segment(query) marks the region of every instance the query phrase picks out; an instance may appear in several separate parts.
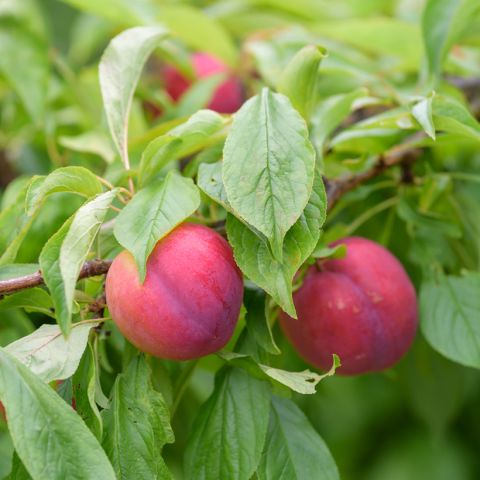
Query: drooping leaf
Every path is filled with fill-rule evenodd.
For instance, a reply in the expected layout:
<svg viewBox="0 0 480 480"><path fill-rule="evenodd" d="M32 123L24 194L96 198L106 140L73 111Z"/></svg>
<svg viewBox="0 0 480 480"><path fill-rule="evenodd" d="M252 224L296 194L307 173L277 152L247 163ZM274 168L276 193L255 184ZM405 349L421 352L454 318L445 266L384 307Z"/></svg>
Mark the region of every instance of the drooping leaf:
<svg viewBox="0 0 480 480"><path fill-rule="evenodd" d="M0 399L5 407L10 434L19 457L34 480L48 479L53 480L63 480L67 478L73 478L85 480L115 479L114 471L99 443L71 407L55 393L53 389L36 376L18 360L4 350L0 348Z"/></svg>
<svg viewBox="0 0 480 480"><path fill-rule="evenodd" d="M20 291L6 296L0 300L0 310L11 308L24 308L28 311L33 311L42 313L49 316L53 316L53 303L49 294L44 290L40 288L31 288L31 289Z"/></svg>
<svg viewBox="0 0 480 480"><path fill-rule="evenodd" d="M25 210L30 216L40 206L48 195L58 192L71 192L77 194L86 198L90 198L102 192L102 185L96 176L89 170L83 167L70 166L68 167L58 168L45 178L40 178L32 185L28 189L25 201Z"/></svg>
<svg viewBox="0 0 480 480"><path fill-rule="evenodd" d="M314 175L315 157L314 149L309 140L306 124L284 95L273 93L265 87L262 93L247 101L235 116L232 127L224 146L223 179L229 202L235 214L265 235L269 242L274 256L278 261L282 260L283 252L282 245L286 233L299 218L311 195Z"/></svg>
<svg viewBox="0 0 480 480"><path fill-rule="evenodd" d="M40 267L47 286L52 296L57 316L57 322L65 335L70 331L74 291L79 273L86 259L98 231L104 219L108 209L117 191L110 191L100 195L83 205L50 239L43 248L39 258Z"/></svg>
<svg viewBox="0 0 480 480"><path fill-rule="evenodd" d="M333 355L332 360L332 366L330 370L324 374L319 375L309 370L305 370L300 372L294 372L276 368L257 362L253 357L247 354L223 351L218 353L218 356L230 364L246 370L251 375L257 378L272 381L284 386L300 394L315 394L318 383L325 378L334 375L336 370L340 365L340 361L338 355Z"/></svg>
<svg viewBox="0 0 480 480"><path fill-rule="evenodd" d="M474 17L480 6L476 0L428 0L423 13L422 22L422 33L426 52L429 74L437 80L440 75L443 62L450 49Z"/></svg>
<svg viewBox="0 0 480 480"><path fill-rule="evenodd" d="M84 322L73 324L69 338L65 339L58 325L45 324L28 336L23 337L7 346L5 350L27 366L34 374L47 383L56 380L63 380L72 376L76 370L87 344L90 329L98 325L98 321L93 320Z"/></svg>
<svg viewBox="0 0 480 480"><path fill-rule="evenodd" d="M164 28L157 26L155 27L136 27L126 30L118 35L110 42L103 55L99 65L99 74L101 90L108 123L114 142L125 165L128 166L128 120L134 92L144 65L152 51L167 34Z"/></svg>
<svg viewBox="0 0 480 480"><path fill-rule="evenodd" d="M155 139L147 146L142 155L139 171L139 183L144 184L153 179L156 174L169 162L182 157L193 153L198 150L203 148L211 142L217 141L214 136L223 129L225 125L225 121L222 116L215 112L208 110L201 110L194 114L184 123L174 128L165 134Z"/></svg>
<svg viewBox="0 0 480 480"><path fill-rule="evenodd" d="M327 446L316 430L312 426L304 414L292 400L275 396L271 400L269 429L265 446L257 473L259 480L298 480L310 478L318 480L339 480L340 476L334 460Z"/></svg>
<svg viewBox="0 0 480 480"><path fill-rule="evenodd" d="M107 454L111 461L118 479L128 480L133 478L141 480L162 479L171 478L166 466L161 456L161 450L166 443L172 443L174 439L170 424L170 415L163 398L161 394L153 389L150 378L151 372L144 358L138 356L133 359L124 373L118 376L113 389L113 397L110 407L102 411L102 416L104 420L104 430L103 445Z"/></svg>
<svg viewBox="0 0 480 480"><path fill-rule="evenodd" d="M119 243L133 254L139 271L141 283L144 279L146 274L146 265L147 259L158 241L193 213L198 207L200 203L200 194L192 180L182 177L174 171L170 171L162 182L156 182L139 191L118 216L115 223L114 234Z"/></svg>
<svg viewBox="0 0 480 480"><path fill-rule="evenodd" d="M283 72L278 84L278 91L289 97L293 105L300 113L304 118L308 119L316 101L318 72L321 61L326 55L326 50L319 46L309 45L300 50L289 63Z"/></svg>
<svg viewBox="0 0 480 480"><path fill-rule="evenodd" d="M445 276L435 283L430 281L422 286L420 297L420 306L421 328L427 340L433 348L448 358L454 361L470 367L480 368L480 323L477 318L480 310L480 297L478 293L480 286L480 275L476 273L469 273L463 277Z"/></svg>
<svg viewBox="0 0 480 480"><path fill-rule="evenodd" d="M229 369L219 373L214 392L201 408L190 436L185 455L185 477L200 480L221 479L238 480L249 480L257 467L263 447L268 426L269 388L266 382L253 378L240 369Z"/></svg>
<svg viewBox="0 0 480 480"><path fill-rule="evenodd" d="M40 124L44 119L45 108L48 89L49 63L47 49L41 40L29 32L19 24L3 24L0 30L0 71L20 97L26 110L36 124Z"/></svg>

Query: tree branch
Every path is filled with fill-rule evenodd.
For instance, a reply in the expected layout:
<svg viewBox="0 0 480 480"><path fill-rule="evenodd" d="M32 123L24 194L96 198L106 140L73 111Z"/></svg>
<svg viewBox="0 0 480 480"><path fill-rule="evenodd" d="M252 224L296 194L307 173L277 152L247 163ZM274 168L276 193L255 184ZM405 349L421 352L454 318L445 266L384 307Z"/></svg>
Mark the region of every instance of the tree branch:
<svg viewBox="0 0 480 480"><path fill-rule="evenodd" d="M341 197L361 184L379 175L391 167L402 164L407 166L414 162L420 153L420 149L411 149L406 143L392 150L387 156L380 157L376 164L367 171L333 180L324 179L327 193L328 207L329 212L335 206ZM40 271L33 274L11 279L0 281L0 300L3 295L14 293L21 290L38 286L44 285L44 280ZM79 279L100 275L107 273L113 260L92 260L85 263L82 268L79 275ZM216 222L215 227L221 227L224 225Z"/></svg>
<svg viewBox="0 0 480 480"><path fill-rule="evenodd" d="M40 271L39 271L32 274L6 280L0 281L0 298L4 295L13 293L25 289L43 285L45 283ZM85 263L82 268L79 275L79 279L100 275L107 273L112 262L111 260L92 260Z"/></svg>
<svg viewBox="0 0 480 480"><path fill-rule="evenodd" d="M381 174L386 170L397 165L405 165L407 167L413 163L421 153L421 149L413 149L405 148L405 145L400 145L397 149L393 149L387 156L381 156L374 166L367 170L358 174L345 176L335 180L324 179L327 194L328 206L328 211L332 210L342 196L353 189L371 179ZM404 177L406 178L409 172L404 172Z"/></svg>

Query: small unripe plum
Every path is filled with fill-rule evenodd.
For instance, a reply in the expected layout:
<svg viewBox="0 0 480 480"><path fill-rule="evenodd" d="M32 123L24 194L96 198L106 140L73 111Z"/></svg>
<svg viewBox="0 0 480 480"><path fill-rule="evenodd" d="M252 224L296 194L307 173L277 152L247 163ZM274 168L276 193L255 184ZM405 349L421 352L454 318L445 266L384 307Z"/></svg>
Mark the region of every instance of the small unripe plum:
<svg viewBox="0 0 480 480"><path fill-rule="evenodd" d="M346 243L347 253L343 259L330 259L310 267L302 285L293 296L298 318L294 319L282 312L280 322L282 329L302 357L317 368L328 369L332 363L332 354L338 354L343 365L337 370L339 374L350 375L383 370L393 365L406 353L414 338L417 326L417 302L414 287L399 261L384 247L368 239L357 237L349 237L334 243Z"/></svg>
<svg viewBox="0 0 480 480"><path fill-rule="evenodd" d="M226 74L227 78L217 86L207 107L210 109L220 113L234 113L239 109L243 101L243 89L240 80L231 73L226 65L218 59L206 53L194 53L192 57L193 66L196 77L200 79L217 74ZM172 66L168 65L164 67L163 76L166 90L174 101L178 101L191 85L191 81L187 78L177 69Z"/></svg>
<svg viewBox="0 0 480 480"><path fill-rule="evenodd" d="M115 258L109 270L106 281L106 297L110 315L126 338L142 351L164 359L179 360L193 359L218 351L229 341L236 325L243 297L243 282L241 273L234 261L231 247L218 233L202 225L183 223L157 243L147 261L146 277L144 283L140 283L137 268L132 255L125 251Z"/></svg>

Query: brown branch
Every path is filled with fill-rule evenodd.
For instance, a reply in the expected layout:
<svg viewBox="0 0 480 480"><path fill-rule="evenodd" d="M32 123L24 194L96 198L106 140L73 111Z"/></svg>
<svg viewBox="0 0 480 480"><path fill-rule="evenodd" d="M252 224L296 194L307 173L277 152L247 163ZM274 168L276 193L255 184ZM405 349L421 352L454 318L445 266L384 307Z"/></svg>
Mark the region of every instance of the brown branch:
<svg viewBox="0 0 480 480"><path fill-rule="evenodd" d="M328 207L328 211L332 210L342 196L353 189L371 179L381 174L386 170L397 165L401 165L405 167L403 175L405 181L411 181L409 167L417 158L421 154L421 149L409 149L399 145L398 149L394 149L386 156L381 156L374 166L367 170L358 174L350 175L333 180L324 179L327 193Z"/></svg>
<svg viewBox="0 0 480 480"><path fill-rule="evenodd" d="M338 179L332 180L325 179L329 212L335 206L341 197L361 184L379 175L389 168L398 165L404 166L403 178L410 176L409 167L416 159L420 153L420 149L413 149L407 144L402 144L385 156L379 158L376 164L368 170L358 174L345 176ZM0 281L0 300L3 295L13 293L25 289L43 285L45 283L41 273L37 272L33 274L7 280ZM112 262L111 260L92 260L85 263L80 272L79 279L100 275L107 273ZM213 228L220 229L224 228L224 221L219 221L211 225ZM101 308L102 304L97 306Z"/></svg>
<svg viewBox="0 0 480 480"><path fill-rule="evenodd" d="M40 271L39 271L32 274L6 280L0 281L0 297L6 294L10 294L25 289L43 285L45 283ZM85 263L82 268L79 275L79 279L106 274L112 262L111 260L92 260Z"/></svg>

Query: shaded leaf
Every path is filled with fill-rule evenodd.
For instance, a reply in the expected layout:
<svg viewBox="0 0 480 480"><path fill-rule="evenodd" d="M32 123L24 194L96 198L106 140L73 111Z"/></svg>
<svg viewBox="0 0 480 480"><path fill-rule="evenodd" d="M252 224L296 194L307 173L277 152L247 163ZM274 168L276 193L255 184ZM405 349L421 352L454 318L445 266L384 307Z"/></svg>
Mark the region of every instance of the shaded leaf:
<svg viewBox="0 0 480 480"><path fill-rule="evenodd" d="M442 277L440 281L435 283L429 282L422 285L420 297L421 328L427 340L433 348L448 358L454 361L470 367L480 368L480 325L478 314L480 310L480 298L478 294L480 287L480 275L476 273L469 273L463 277L447 276Z"/></svg>

